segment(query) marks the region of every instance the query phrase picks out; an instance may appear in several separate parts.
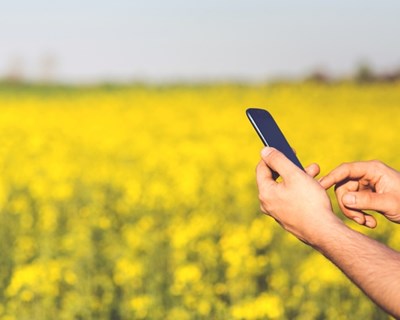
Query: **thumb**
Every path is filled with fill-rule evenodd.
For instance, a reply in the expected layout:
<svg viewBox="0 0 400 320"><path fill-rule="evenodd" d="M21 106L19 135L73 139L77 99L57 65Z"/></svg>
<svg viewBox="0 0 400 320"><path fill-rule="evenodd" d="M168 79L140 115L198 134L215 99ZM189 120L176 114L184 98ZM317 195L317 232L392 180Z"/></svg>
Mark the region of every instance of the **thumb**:
<svg viewBox="0 0 400 320"><path fill-rule="evenodd" d="M293 173L297 171L297 166L290 161L285 155L276 149L271 147L265 147L261 153L262 158L268 167L282 176L283 179L287 179L291 177Z"/></svg>
<svg viewBox="0 0 400 320"><path fill-rule="evenodd" d="M366 210L372 210L384 213L389 212L393 207L393 200L390 194L380 194L372 192L364 191L366 192L349 192L344 194L342 198L342 202L346 207L355 209Z"/></svg>

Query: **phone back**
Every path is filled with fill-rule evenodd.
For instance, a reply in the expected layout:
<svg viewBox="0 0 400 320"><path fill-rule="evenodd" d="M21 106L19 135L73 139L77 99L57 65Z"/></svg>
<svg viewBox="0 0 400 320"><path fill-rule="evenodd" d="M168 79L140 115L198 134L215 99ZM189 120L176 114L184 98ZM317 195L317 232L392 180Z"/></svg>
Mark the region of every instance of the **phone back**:
<svg viewBox="0 0 400 320"><path fill-rule="evenodd" d="M270 113L262 109L251 108L246 110L246 113L249 119L265 146L273 147L280 151L289 159L296 165L303 170L304 169L293 150L290 146L282 132L273 118Z"/></svg>

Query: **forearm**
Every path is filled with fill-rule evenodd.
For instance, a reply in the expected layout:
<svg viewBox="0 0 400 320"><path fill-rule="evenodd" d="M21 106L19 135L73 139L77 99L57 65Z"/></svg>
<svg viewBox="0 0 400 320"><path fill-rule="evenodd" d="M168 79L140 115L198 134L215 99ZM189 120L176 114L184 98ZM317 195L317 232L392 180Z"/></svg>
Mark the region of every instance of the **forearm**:
<svg viewBox="0 0 400 320"><path fill-rule="evenodd" d="M396 318L400 318L400 253L395 251L376 241L349 228L340 222L333 225L327 226L326 230L321 229L314 239L310 242L312 246L324 255L338 267L378 305Z"/></svg>

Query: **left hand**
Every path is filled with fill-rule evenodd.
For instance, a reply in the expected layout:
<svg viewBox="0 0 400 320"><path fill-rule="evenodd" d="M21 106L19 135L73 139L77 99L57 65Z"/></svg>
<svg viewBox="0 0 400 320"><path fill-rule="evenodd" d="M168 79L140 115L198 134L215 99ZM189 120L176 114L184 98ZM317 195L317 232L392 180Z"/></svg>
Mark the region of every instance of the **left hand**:
<svg viewBox="0 0 400 320"><path fill-rule="evenodd" d="M301 240L312 245L317 240L325 226L328 227L332 223L342 223L333 212L329 198L326 192L314 178L319 172L319 167L315 164L308 167L305 173L296 166L280 152L273 148L267 147L262 150L262 158L257 167L257 181L259 192L259 197L262 211L271 216L285 229ZM283 180L282 182L275 181L272 176L272 170L280 174Z"/></svg>

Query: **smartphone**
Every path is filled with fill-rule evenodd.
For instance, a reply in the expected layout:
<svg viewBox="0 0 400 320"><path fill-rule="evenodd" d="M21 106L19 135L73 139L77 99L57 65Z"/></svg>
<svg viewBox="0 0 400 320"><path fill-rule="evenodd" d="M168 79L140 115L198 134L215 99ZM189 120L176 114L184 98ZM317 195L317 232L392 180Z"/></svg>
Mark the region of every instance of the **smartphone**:
<svg viewBox="0 0 400 320"><path fill-rule="evenodd" d="M246 114L265 146L273 147L281 152L290 160L297 166L304 171L304 169L296 155L293 150L290 146L282 132L273 118L269 112L265 110L261 109L254 108L250 108L246 110ZM274 178L278 177L278 173L274 173Z"/></svg>

